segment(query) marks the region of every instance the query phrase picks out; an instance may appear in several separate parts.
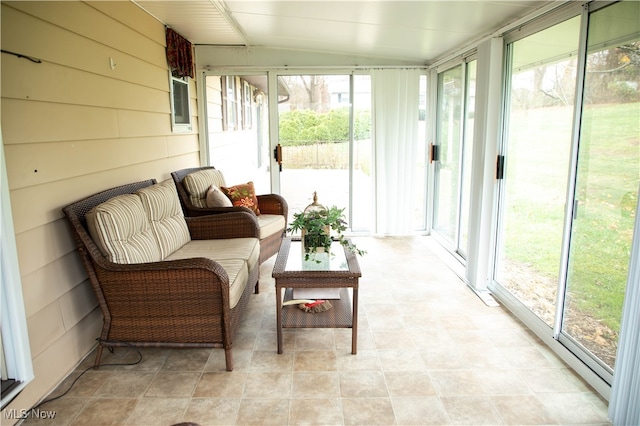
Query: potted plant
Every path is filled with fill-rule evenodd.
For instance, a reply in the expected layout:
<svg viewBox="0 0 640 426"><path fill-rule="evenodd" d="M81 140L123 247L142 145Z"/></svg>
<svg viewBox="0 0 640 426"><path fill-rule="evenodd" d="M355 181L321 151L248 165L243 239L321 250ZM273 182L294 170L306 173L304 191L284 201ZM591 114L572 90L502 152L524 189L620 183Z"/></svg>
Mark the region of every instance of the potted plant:
<svg viewBox="0 0 640 426"><path fill-rule="evenodd" d="M314 203L306 208L303 212L293 214L293 220L288 229L289 232L301 231L301 239L305 255L305 260L309 260L311 256L322 252L330 254L331 245L334 240L339 242L348 249L362 256L366 252L357 248L355 245L342 234L347 228L347 223L344 214L344 208L341 209L335 206L326 208L317 203L317 196L314 192Z"/></svg>

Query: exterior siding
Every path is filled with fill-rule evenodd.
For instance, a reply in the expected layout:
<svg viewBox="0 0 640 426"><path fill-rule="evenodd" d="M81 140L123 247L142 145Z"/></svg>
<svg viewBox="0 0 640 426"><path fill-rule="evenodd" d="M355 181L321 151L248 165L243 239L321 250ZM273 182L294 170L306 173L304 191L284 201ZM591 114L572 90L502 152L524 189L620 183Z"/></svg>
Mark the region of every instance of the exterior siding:
<svg viewBox="0 0 640 426"><path fill-rule="evenodd" d="M3 2L1 12L2 49L41 59L42 64L2 53L1 124L18 254L35 378L5 409L28 409L49 393L94 347L101 328L102 318L61 209L64 205L104 189L130 182L151 178L168 179L171 171L200 165L198 132L174 134L171 128L170 84L165 52L164 25L130 2ZM190 81L191 107L194 129L198 129L197 116L196 82ZM110 57L116 65L112 70Z"/></svg>

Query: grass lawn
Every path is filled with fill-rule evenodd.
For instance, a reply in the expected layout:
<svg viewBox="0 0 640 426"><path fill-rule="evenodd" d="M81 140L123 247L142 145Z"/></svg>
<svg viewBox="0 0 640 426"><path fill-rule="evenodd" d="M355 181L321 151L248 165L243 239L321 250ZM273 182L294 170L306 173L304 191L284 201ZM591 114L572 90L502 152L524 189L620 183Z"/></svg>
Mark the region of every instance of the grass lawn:
<svg viewBox="0 0 640 426"><path fill-rule="evenodd" d="M571 306L591 315L616 332L619 328L626 284L640 175L640 103L589 106L584 113L578 164L577 190L578 210L573 226L568 282L568 295ZM523 263L556 281L558 276L570 151L570 107L528 110L521 115L513 114L511 128L517 132L510 140L515 140L518 146L510 147L514 158L507 158L507 179L514 179L508 184L505 256L511 261ZM537 129L531 125L537 122Z"/></svg>

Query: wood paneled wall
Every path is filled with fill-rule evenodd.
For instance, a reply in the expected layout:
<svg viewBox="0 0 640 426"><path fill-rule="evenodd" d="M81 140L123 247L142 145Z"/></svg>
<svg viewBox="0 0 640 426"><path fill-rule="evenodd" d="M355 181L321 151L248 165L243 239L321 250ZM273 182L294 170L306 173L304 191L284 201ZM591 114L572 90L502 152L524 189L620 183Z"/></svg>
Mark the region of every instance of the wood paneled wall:
<svg viewBox="0 0 640 426"><path fill-rule="evenodd" d="M170 83L166 60L164 26L131 2L48 2L3 2L1 12L1 49L40 59L41 64L3 53L1 59L1 122L16 239L35 378L7 408L28 409L55 387L95 345L102 323L102 318L61 210L64 205L104 189L130 182L151 178L168 179L171 171L199 165L198 132L177 134L171 130ZM197 130L196 82L190 81L192 116Z"/></svg>

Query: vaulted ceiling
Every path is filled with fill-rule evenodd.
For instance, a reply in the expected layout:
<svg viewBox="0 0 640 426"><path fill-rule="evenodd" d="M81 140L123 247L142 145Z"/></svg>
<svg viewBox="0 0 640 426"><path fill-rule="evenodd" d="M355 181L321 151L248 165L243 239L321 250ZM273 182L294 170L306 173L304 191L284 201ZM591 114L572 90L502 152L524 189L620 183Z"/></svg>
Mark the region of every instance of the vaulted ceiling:
<svg viewBox="0 0 640 426"><path fill-rule="evenodd" d="M417 61L428 64L449 52L488 35L520 18L536 11L549 2L536 0L404 1L363 0L349 1L287 0L283 1L265 0L254 1L240 0L193 0L175 1L135 0L138 5L197 45L253 46L355 55L401 61Z"/></svg>

